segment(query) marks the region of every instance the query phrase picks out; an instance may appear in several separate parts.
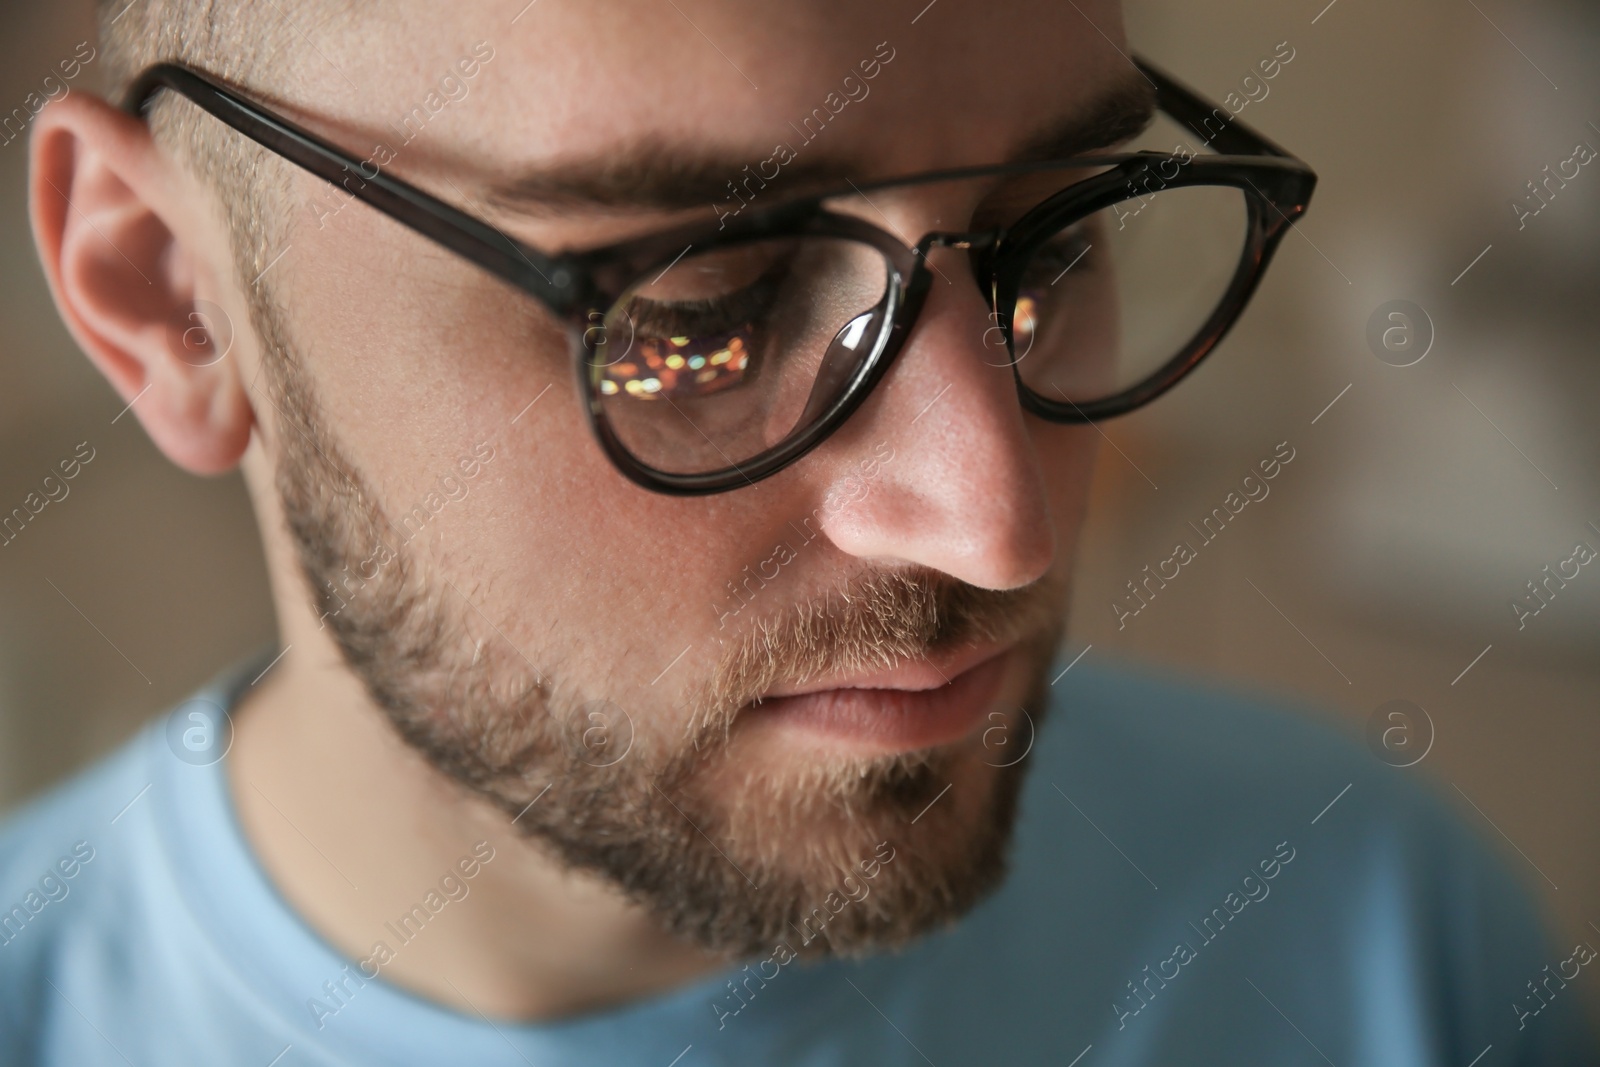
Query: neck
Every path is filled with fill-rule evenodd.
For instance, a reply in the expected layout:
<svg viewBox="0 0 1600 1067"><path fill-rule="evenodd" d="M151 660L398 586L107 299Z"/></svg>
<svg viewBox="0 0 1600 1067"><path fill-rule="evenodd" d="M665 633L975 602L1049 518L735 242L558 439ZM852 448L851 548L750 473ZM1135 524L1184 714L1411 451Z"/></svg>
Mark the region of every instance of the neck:
<svg viewBox="0 0 1600 1067"><path fill-rule="evenodd" d="M567 871L512 829L506 816L448 782L401 742L340 661L321 658L297 643L242 704L235 719L235 744L225 764L247 842L283 897L329 943L389 981L466 1013L525 1020L553 1019L604 1008L682 984L725 963L664 934L645 913L598 880Z"/></svg>

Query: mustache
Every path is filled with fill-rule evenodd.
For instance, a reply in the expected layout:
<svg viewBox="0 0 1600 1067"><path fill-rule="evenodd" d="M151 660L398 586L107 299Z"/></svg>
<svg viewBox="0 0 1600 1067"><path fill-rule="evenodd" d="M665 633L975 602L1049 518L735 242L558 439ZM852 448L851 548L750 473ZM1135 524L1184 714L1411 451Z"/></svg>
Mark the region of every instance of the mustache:
<svg viewBox="0 0 1600 1067"><path fill-rule="evenodd" d="M725 738L739 714L779 684L802 685L830 673L893 669L902 663L978 642L1054 644L1062 634L1067 603L1067 579L1054 571L1030 585L1008 590L986 590L922 566L868 571L771 616L757 619L729 643L708 681L691 694L688 729L697 752Z"/></svg>

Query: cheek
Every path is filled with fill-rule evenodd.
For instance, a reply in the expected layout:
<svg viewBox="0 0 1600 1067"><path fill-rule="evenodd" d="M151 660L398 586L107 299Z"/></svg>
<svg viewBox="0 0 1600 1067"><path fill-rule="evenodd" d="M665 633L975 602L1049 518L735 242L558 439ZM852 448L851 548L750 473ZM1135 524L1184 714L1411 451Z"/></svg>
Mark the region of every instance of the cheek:
<svg viewBox="0 0 1600 1067"><path fill-rule="evenodd" d="M784 521L804 508L777 506L771 487L711 499L672 498L642 490L615 471L596 442L585 418L565 333L527 301L384 223L374 225L351 206L317 238L338 237L313 253L330 266L314 289L294 292L298 346L311 352L315 390L349 459L371 483L391 521L411 512L481 444L494 450L459 500L446 500L402 548L452 600L444 577L473 599L469 614L480 612L540 671L621 703L670 700L669 685L649 686L686 646L693 647L670 679L689 679L717 656L715 602L743 567L769 557ZM382 286L372 284L370 262L401 264Z"/></svg>
<svg viewBox="0 0 1600 1067"><path fill-rule="evenodd" d="M458 542L469 545L449 566L488 593L482 609L546 672L584 699L609 698L631 715L634 728L668 746L682 737L683 698L691 686L704 683L730 637L753 617L779 610L791 601L799 565L777 568L772 562L773 547L785 534L769 525L782 508L752 509L749 501L669 498L637 488L612 470L583 426L583 433L569 444L571 478L554 478L531 440L510 450L490 476L498 479L465 503L480 504ZM729 589L748 578L755 593L747 602Z"/></svg>
<svg viewBox="0 0 1600 1067"><path fill-rule="evenodd" d="M443 485L455 485L455 495L441 515L471 510L479 490L498 481L519 451L536 451L541 466L535 486L577 477L569 461L573 439L587 436L576 394L565 329L531 300L497 283L484 272L358 205L347 206L322 230L306 227L295 238L295 257L307 245L306 263L316 262L316 277L291 274L285 302L296 309L293 328L297 347L305 354L316 395L335 437L390 511L403 512L432 492L450 498ZM482 469L474 478L462 477L462 460L474 459Z"/></svg>

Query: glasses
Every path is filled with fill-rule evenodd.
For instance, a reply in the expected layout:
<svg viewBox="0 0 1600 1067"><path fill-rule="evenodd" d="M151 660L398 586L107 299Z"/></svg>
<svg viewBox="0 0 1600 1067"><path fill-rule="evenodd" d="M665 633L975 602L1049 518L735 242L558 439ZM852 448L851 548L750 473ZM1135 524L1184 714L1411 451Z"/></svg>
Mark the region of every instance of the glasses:
<svg viewBox="0 0 1600 1067"><path fill-rule="evenodd" d="M812 195L587 251L548 254L354 156L189 67L163 62L144 71L127 95L126 110L141 115L162 88L177 92L242 134L493 274L565 322L589 422L602 449L619 471L644 488L672 495L710 494L750 485L793 464L840 427L883 379L910 335L935 281L952 281L928 256L936 248L963 252L989 316L981 341L986 363L1011 369L1023 409L1055 424L1096 421L1129 412L1169 390L1208 355L1241 314L1280 241L1306 207L1317 178L1304 163L1142 60L1136 66L1155 87L1157 108L1196 135L1207 150L1145 151L935 172ZM868 219L889 224L877 201L914 190L944 202L981 203L979 230L929 232L913 243Z"/></svg>

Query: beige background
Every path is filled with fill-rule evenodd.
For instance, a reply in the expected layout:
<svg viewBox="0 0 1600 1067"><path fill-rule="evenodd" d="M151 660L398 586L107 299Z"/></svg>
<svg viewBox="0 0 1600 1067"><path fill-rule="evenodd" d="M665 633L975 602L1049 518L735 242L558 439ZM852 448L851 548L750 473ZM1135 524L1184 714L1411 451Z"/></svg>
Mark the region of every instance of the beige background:
<svg viewBox="0 0 1600 1067"><path fill-rule="evenodd" d="M1194 380L1155 406L1111 425L1076 593L1076 643L1091 655L1137 659L1303 698L1360 731L1379 704L1401 697L1424 706L1436 730L1432 749L1409 773L1432 781L1544 899L1566 937L1600 942L1600 567L1588 568L1521 632L1508 603L1543 566L1567 557L1578 539L1600 548L1600 506L1596 282L1600 277L1600 167L1588 167L1519 233L1509 202L1544 165L1566 159L1579 140L1600 148L1600 16L1575 4L1440 0L1421 3L1133 0L1128 17L1136 48L1209 94L1224 95L1283 40L1296 56L1242 117L1311 161L1323 178L1310 215L1288 241L1245 323ZM57 323L32 253L24 209L25 148L20 141L0 148L0 510L9 511L85 439L97 456L0 556L0 807L8 807L115 746L148 717L273 635L264 574L245 496L237 479L195 480L165 463ZM1265 501L1251 506L1146 609L1120 631L1109 605L1141 568L1162 558L1256 461L1287 439L1298 452ZM0 40L0 111L20 103L92 30L84 1L6 6ZM1423 305L1437 330L1429 356L1404 370L1380 363L1365 345L1366 321L1378 305L1402 297Z"/></svg>

